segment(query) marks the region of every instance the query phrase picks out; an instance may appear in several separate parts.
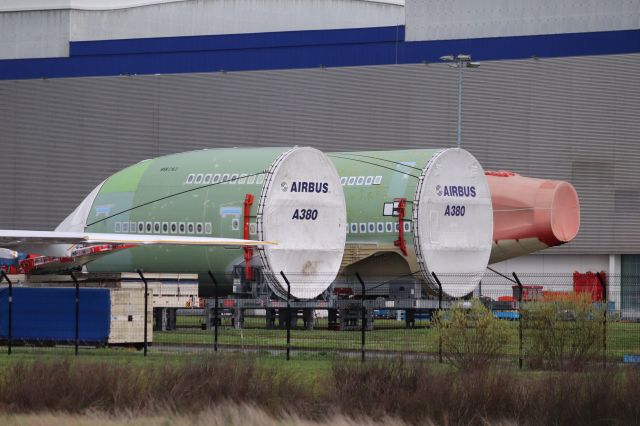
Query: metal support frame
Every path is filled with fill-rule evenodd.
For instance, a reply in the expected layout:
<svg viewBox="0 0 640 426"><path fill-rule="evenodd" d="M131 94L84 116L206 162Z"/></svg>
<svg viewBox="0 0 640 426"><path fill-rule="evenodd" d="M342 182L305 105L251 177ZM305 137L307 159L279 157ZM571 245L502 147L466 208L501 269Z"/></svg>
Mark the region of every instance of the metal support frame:
<svg viewBox="0 0 640 426"><path fill-rule="evenodd" d="M602 300L604 310L603 317L603 351L602 360L603 368L606 368L607 361L606 357L607 351L607 322L608 300L606 282L601 273L597 271L596 276L601 286L603 291L603 302Z"/></svg>
<svg viewBox="0 0 640 426"><path fill-rule="evenodd" d="M254 195L249 193L245 194L243 218L243 239L248 240L250 236L250 215L251 207L254 201ZM244 251L245 269L245 278L248 282L253 280L253 271L251 265L251 260L253 256L253 247L247 246L243 247Z"/></svg>
<svg viewBox="0 0 640 426"><path fill-rule="evenodd" d="M280 273L287 285L287 301L286 328L287 326L286 335L286 359L290 361L290 353L291 345L290 341L291 325L291 321L290 288L290 282L282 270Z"/></svg>
<svg viewBox="0 0 640 426"><path fill-rule="evenodd" d="M75 349L75 354L77 357L79 350L79 300L80 298L79 283L72 270L70 275L75 285Z"/></svg>
<svg viewBox="0 0 640 426"><path fill-rule="evenodd" d="M209 269L208 273L213 282L214 286L214 295L215 299L214 310L214 352L218 352L218 317L219 319L218 310L218 302L219 304L218 295L218 285L217 281L211 271Z"/></svg>
<svg viewBox="0 0 640 426"><path fill-rule="evenodd" d="M148 351L148 342L147 327L148 313L147 315L148 307L148 283L141 269L137 269L136 271L141 278L144 284L144 337L143 348L144 352L143 353L146 358Z"/></svg>
<svg viewBox="0 0 640 426"><path fill-rule="evenodd" d="M435 272L432 272L432 275L437 284L439 288L438 310L440 312L442 309L442 304L443 294L442 285L440 281ZM442 337L440 333L439 334L439 347L438 351L439 355L439 363L443 362L442 338Z"/></svg>
<svg viewBox="0 0 640 426"><path fill-rule="evenodd" d="M408 255L405 238L404 237L404 218L406 210L406 198L394 198L394 206L397 201L398 207L394 207L394 213L397 213L398 217L398 227L399 225L398 234L398 239L394 241L394 245L400 248L401 251L405 257Z"/></svg>
<svg viewBox="0 0 640 426"><path fill-rule="evenodd" d="M12 313L13 297L13 286L12 282L4 270L0 270L1 275L0 280L5 279L8 283L9 287L8 304L8 345L7 354L11 356L12 350L12 323L13 317Z"/></svg>
<svg viewBox="0 0 640 426"><path fill-rule="evenodd" d="M362 293L361 296L361 362L365 362L365 337L366 333L365 332L367 324L367 311L364 302L366 294L365 284L363 280L357 271L355 274L361 285L361 289Z"/></svg>
<svg viewBox="0 0 640 426"><path fill-rule="evenodd" d="M523 295L523 287L521 282L514 271L512 274L517 284L519 289L518 302L518 307L519 341L519 368L522 369L523 367L523 336L522 315L522 311L521 307Z"/></svg>

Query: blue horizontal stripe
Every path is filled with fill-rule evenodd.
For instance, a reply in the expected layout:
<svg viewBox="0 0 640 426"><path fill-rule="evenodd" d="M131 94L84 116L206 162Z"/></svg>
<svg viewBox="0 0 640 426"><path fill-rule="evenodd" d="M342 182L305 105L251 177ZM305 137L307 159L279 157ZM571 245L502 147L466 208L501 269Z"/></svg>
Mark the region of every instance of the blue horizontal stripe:
<svg viewBox="0 0 640 426"><path fill-rule="evenodd" d="M171 37L92 41L70 42L70 56L164 53L227 50L304 46L331 45L342 44L361 44L400 41L404 40L404 26L394 26L392 27L381 27L350 29L296 31L262 33L219 35Z"/></svg>
<svg viewBox="0 0 640 426"><path fill-rule="evenodd" d="M21 79L125 75L231 71L263 70L296 68L335 67L358 65L375 65L393 63L395 59L394 43L378 43L380 44L293 47L284 49L280 48L271 48L251 50L238 50L135 55L84 56L68 58L55 58L0 61L0 79Z"/></svg>
<svg viewBox="0 0 640 426"><path fill-rule="evenodd" d="M439 60L441 56L450 54L467 53L472 54L474 60L483 61L493 60L522 59L537 57L560 57L594 55L640 53L640 30L628 30L626 31L616 31L525 36L520 36L489 38L414 42L408 42L401 45L401 56L404 63L414 63L426 60L430 62Z"/></svg>
<svg viewBox="0 0 640 426"><path fill-rule="evenodd" d="M132 40L117 40L94 42L73 42L72 57L35 59L0 60L0 79L22 79L149 74L287 69L296 68L332 67L401 64L439 61L439 57L447 54L468 53L473 55L474 60L496 60L590 55L640 53L640 30L454 40L404 42L404 26L360 29L305 31L237 35L184 37Z"/></svg>

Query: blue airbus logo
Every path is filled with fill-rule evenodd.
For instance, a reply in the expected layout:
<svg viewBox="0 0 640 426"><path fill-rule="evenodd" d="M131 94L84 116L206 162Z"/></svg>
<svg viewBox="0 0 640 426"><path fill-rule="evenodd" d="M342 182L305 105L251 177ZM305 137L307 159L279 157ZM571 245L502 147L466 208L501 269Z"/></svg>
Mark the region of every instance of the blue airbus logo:
<svg viewBox="0 0 640 426"><path fill-rule="evenodd" d="M453 197L476 197L476 190L475 186L446 185L442 186L437 184L436 189L436 193L438 196Z"/></svg>

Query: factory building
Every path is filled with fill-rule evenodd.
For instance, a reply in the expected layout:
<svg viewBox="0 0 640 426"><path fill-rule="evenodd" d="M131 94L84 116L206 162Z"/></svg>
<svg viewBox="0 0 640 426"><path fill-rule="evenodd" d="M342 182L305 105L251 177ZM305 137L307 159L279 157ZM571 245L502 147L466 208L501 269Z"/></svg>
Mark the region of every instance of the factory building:
<svg viewBox="0 0 640 426"><path fill-rule="evenodd" d="M160 155L202 148L307 145L326 151L452 147L456 142L459 72L439 59L444 55L468 54L482 66L463 70L461 143L487 170L509 170L526 176L571 181L581 200L581 228L577 238L569 244L494 265L496 270L547 273L599 271L627 276L610 297L624 299L630 309L640 305L640 296L624 295L640 272L640 0L499 1L373 0L5 0L0 2L0 145L3 160L0 169L0 229L53 229L102 179L131 164Z"/></svg>

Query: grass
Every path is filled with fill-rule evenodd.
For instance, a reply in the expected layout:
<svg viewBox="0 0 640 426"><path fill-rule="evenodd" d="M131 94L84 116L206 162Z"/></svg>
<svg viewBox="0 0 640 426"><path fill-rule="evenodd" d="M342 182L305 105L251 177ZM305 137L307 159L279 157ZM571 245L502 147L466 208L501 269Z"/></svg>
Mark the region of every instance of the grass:
<svg viewBox="0 0 640 426"><path fill-rule="evenodd" d="M496 423L529 425L546 424L639 424L640 406L636 401L640 388L640 369L620 368L591 372L519 372L511 370L481 370L470 372L434 369L432 364L413 361L381 360L362 363L342 359L324 362L301 360L288 362L271 357L253 358L218 354L214 356L187 357L163 363L157 361L145 364L101 362L87 357L40 361L14 359L0 370L0 423L5 424L158 424L330 424L414 424L483 425Z"/></svg>
<svg viewBox="0 0 640 426"><path fill-rule="evenodd" d="M120 425L133 426L155 426L159 424L177 426L243 426L247 425L264 426L280 425L285 426L318 426L322 425L343 426L401 426L405 424L399 420L387 418L376 420L366 417L356 419L344 416L337 415L318 421L301 418L292 414L275 417L256 407L244 405L225 404L193 415L179 415L171 413L151 415L136 415L128 414L110 415L103 413L93 412L82 415L64 414L26 414L0 416L0 424L10 426L85 426L116 426Z"/></svg>
<svg viewBox="0 0 640 426"><path fill-rule="evenodd" d="M66 362L73 364L112 365L122 365L134 368L156 368L168 366L179 368L185 365L201 360L207 354L193 354L150 352L147 357L143 357L141 352L119 348L115 349L103 348L81 350L79 356L74 356L72 350L54 348L46 349L14 348L12 355L8 356L4 354L0 355L0 371L10 371L17 364L29 365ZM248 354L247 359L260 370L284 372L293 376L307 388L314 389L323 378L330 374L333 360L330 356L317 356L310 357L303 354L292 357L289 362L282 356L272 356L268 354ZM224 360L242 358L242 354L222 352L211 356Z"/></svg>
<svg viewBox="0 0 640 426"><path fill-rule="evenodd" d="M427 363L385 363L379 362L355 366L334 366L338 412L348 416L363 414L376 418L386 415L391 415L409 423L419 424L426 418L438 424L481 424L504 422L526 425L549 424L567 425L624 424L637 424L640 420L640 407L635 401L637 393L640 389L640 369L599 371L583 373L538 372L534 374L521 374L506 370L493 370L434 372Z"/></svg>
<svg viewBox="0 0 640 426"><path fill-rule="evenodd" d="M213 346L213 332L209 330L201 330L197 325L202 321L201 317L178 317L181 328L170 332L153 332L153 343L150 347L150 356L145 359L140 351L125 348L109 349L82 348L81 353L85 358L111 360L117 362L143 363L180 361L192 354L211 350ZM434 329L424 327L411 329L401 327L404 323L392 320L376 320L374 330L366 333L366 351L373 355L376 351L397 354L430 354L435 356L438 352L438 337ZM306 356L313 359L328 362L338 351L349 351L355 356L360 351L361 331L334 331L326 329L326 320L321 320L316 329L311 331L298 329L291 331L291 340L296 360ZM247 318L246 328L239 330L226 325L219 328L219 344L221 348L258 351L278 350L281 358L286 347L286 331L282 329L264 329L264 318ZM607 357L613 361L621 361L624 354L640 354L640 323L609 322L607 326ZM13 347L14 358L28 359L32 358L55 359L60 356L73 354L73 347L38 348L22 347ZM502 354L509 358L512 366L516 365L518 354L518 322L506 321L509 331L509 340ZM7 358L0 353L0 368ZM171 353L159 354L163 347ZM304 356L304 350L310 350L309 354ZM527 340L527 329L523 336ZM268 359L271 357L258 357Z"/></svg>
<svg viewBox="0 0 640 426"><path fill-rule="evenodd" d="M403 323L393 320L376 320L374 330L366 333L366 350L386 351L412 353L438 353L438 338L434 329L427 328L428 322L421 322L425 326L413 329L402 328ZM243 348L275 348L282 349L286 348L285 329L264 329L264 320L260 318L246 318L244 329L239 330L226 325L219 328L219 344ZM291 330L291 343L293 348L302 349L312 349L318 351L360 351L360 331L335 331L326 329L326 320L320 320L315 330ZM608 322L607 327L607 358L620 359L626 354L640 354L640 323ZM170 332L154 332L155 344L194 345L213 345L213 331L196 328L203 320L199 317L179 317L179 330ZM509 340L503 355L518 356L518 322L508 320ZM527 339L527 329L523 337ZM183 328L190 325L193 328Z"/></svg>

